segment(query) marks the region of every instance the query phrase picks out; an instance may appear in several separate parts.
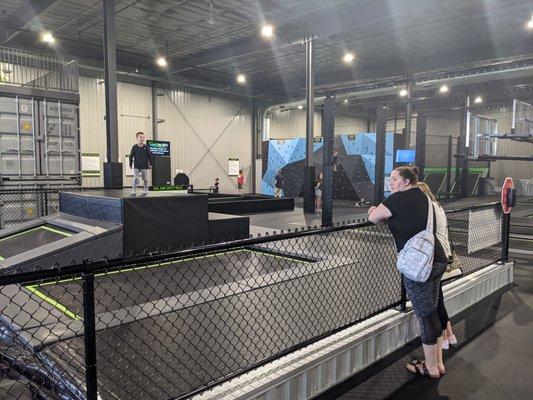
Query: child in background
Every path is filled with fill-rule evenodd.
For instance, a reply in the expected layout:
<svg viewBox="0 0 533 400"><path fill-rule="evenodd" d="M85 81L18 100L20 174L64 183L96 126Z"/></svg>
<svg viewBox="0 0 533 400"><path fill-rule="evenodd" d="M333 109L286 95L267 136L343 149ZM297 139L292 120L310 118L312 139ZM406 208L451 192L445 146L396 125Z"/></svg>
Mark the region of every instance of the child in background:
<svg viewBox="0 0 533 400"><path fill-rule="evenodd" d="M217 177L216 179L215 177L215 181L212 188L212 193L217 194L219 193L219 178Z"/></svg>
<svg viewBox="0 0 533 400"><path fill-rule="evenodd" d="M239 170L239 174L237 177L238 193L239 195L243 195L243 189L245 181L244 175L242 169Z"/></svg>

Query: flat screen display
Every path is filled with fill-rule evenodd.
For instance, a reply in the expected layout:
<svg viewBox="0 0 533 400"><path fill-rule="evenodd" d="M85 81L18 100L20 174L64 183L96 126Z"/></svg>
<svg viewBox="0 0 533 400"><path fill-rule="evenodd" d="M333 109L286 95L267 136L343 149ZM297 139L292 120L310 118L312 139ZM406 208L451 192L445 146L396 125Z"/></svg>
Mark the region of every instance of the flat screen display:
<svg viewBox="0 0 533 400"><path fill-rule="evenodd" d="M170 156L170 143L169 141L165 141L147 140L147 144L152 155L157 156Z"/></svg>
<svg viewBox="0 0 533 400"><path fill-rule="evenodd" d="M413 163L415 162L416 150L412 150L408 149L410 150L397 150L396 155L396 162L399 163Z"/></svg>

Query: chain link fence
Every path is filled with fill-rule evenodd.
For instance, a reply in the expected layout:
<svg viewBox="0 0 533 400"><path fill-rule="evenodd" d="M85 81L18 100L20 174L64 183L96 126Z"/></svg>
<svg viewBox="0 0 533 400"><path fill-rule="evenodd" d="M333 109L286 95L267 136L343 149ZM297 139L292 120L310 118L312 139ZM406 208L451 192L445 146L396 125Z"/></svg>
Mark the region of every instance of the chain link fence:
<svg viewBox="0 0 533 400"><path fill-rule="evenodd" d="M402 308L407 300L402 295L401 278L395 268L396 253L392 237L386 226L361 223L314 230L305 230L202 247L169 254L145 255L137 258L106 260L25 272L4 271L0 277L0 398L72 399L142 399L185 398L393 307ZM471 273L499 260L502 254L502 239L509 233L503 228L501 206L494 203L448 211L451 240L464 273Z"/></svg>
<svg viewBox="0 0 533 400"><path fill-rule="evenodd" d="M50 187L18 188L0 187L0 229L39 218L59 212L59 191L80 191L103 190L103 187L83 187L73 186Z"/></svg>

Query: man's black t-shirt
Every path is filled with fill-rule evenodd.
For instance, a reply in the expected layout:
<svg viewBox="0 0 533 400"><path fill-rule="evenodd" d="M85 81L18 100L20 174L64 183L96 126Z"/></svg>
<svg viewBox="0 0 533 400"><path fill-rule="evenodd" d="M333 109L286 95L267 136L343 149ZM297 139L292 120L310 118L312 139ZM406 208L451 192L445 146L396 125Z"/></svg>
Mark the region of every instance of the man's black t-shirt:
<svg viewBox="0 0 533 400"><path fill-rule="evenodd" d="M392 217L388 219L388 225L393 235L398 252L405 246L406 242L422 230L426 229L428 212L428 197L418 188L415 187L407 190L391 194L383 203L392 213ZM434 263L446 263L446 258L442 247L437 239L435 239ZM434 212L433 215L434 233L436 228L436 220Z"/></svg>

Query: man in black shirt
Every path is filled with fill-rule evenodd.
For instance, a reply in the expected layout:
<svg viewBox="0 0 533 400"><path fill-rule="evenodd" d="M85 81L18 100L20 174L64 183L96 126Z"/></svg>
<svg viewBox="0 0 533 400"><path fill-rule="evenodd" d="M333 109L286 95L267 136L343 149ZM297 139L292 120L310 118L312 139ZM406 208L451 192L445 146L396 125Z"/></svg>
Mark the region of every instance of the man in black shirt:
<svg viewBox="0 0 533 400"><path fill-rule="evenodd" d="M147 194L148 188L148 170L151 169L152 161L152 156L148 147L145 143L145 134L142 132L137 132L136 137L137 143L132 146L129 157L129 166L134 168L133 189L133 194L137 193L136 192L139 177L142 177L143 183L143 192Z"/></svg>
<svg viewBox="0 0 533 400"><path fill-rule="evenodd" d="M284 182L284 178L282 174L281 175L281 170L278 170L277 174L275 177L275 185L274 193L275 197L280 197L282 196L281 192L282 192Z"/></svg>

